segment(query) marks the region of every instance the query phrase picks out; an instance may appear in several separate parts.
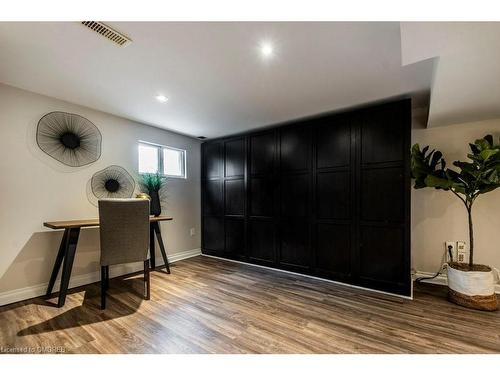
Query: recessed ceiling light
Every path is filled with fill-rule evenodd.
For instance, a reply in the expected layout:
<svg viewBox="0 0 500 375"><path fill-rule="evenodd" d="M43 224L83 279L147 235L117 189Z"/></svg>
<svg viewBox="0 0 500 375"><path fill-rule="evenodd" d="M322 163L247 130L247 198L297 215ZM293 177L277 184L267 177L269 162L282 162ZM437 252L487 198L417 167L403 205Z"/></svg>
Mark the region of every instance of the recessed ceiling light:
<svg viewBox="0 0 500 375"><path fill-rule="evenodd" d="M158 94L160 95L156 95L155 97L159 102L164 103L168 101L168 98L164 95Z"/></svg>
<svg viewBox="0 0 500 375"><path fill-rule="evenodd" d="M269 42L262 42L260 46L260 52L263 58L271 58L274 54L274 49L273 45Z"/></svg>

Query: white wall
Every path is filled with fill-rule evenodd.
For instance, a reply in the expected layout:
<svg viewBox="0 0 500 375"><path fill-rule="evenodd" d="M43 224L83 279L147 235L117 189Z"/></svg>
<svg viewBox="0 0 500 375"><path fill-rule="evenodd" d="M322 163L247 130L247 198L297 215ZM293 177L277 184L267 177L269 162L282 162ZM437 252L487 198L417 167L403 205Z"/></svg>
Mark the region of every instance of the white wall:
<svg viewBox="0 0 500 375"><path fill-rule="evenodd" d="M143 140L187 150L187 179L168 179L165 213L174 217L174 221L161 224L168 255L200 248L200 144L198 140L48 97L0 84L0 272L0 294L22 288L28 288L48 282L62 232L47 229L42 226L43 221L90 218L98 217L97 208L87 200L87 184L94 172L113 164L120 165L137 178L137 141ZM102 133L102 154L99 160L91 165L80 168L65 167L41 151L36 145L34 135L38 120L45 114L52 111L64 111L79 114L93 122ZM98 271L99 253L98 229L82 229L73 270L73 277ZM195 228L195 236L190 236L190 228Z"/></svg>
<svg viewBox="0 0 500 375"><path fill-rule="evenodd" d="M430 272L435 273L443 262L444 242L448 240L454 241L463 240L468 244L468 232L466 211L459 199L449 192L426 188L418 190L412 189L412 267L418 271ZM446 161L449 166L456 160L465 160L469 149L467 144L487 134L493 134L497 142L500 135L500 119L449 126L423 129L413 129L412 134L412 142L430 146L443 152ZM477 198L473 208L474 232L474 262L486 264L500 268L500 188Z"/></svg>

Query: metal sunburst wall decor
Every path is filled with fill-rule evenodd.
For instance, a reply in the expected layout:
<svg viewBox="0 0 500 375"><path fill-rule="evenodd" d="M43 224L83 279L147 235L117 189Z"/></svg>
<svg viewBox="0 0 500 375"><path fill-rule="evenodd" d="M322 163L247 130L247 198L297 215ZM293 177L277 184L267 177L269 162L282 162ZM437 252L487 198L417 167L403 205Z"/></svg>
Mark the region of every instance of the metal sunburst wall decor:
<svg viewBox="0 0 500 375"><path fill-rule="evenodd" d="M135 181L131 175L123 168L119 166L112 165L94 174L91 179L91 190L93 194L97 199L106 198L131 198L135 189Z"/></svg>
<svg viewBox="0 0 500 375"><path fill-rule="evenodd" d="M89 120L79 115L63 112L52 112L45 115L39 120L36 133L36 141L41 150L53 158L66 165L72 167L80 167L94 162L98 160L101 154L101 145L102 137L100 132L96 126Z"/></svg>

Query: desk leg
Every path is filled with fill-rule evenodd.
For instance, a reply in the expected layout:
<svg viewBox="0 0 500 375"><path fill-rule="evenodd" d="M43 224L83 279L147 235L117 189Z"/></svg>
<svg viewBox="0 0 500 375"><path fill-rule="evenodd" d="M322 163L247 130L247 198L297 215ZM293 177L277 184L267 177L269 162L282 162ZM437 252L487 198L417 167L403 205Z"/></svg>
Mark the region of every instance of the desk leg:
<svg viewBox="0 0 500 375"><path fill-rule="evenodd" d="M150 223L150 258L151 268L154 270L156 266L155 261L155 238L154 223Z"/></svg>
<svg viewBox="0 0 500 375"><path fill-rule="evenodd" d="M162 255L166 269L168 274L170 274L170 270L168 260L164 246L160 229L159 223L155 222L154 224L153 222L154 230L155 231L158 241L159 245Z"/></svg>
<svg viewBox="0 0 500 375"><path fill-rule="evenodd" d="M73 264L75 254L79 236L80 228L70 228L66 241L63 267L60 290L59 292L58 307L64 306Z"/></svg>
<svg viewBox="0 0 500 375"><path fill-rule="evenodd" d="M52 292L55 282L63 261L65 252L67 239L68 237L69 229L65 229L56 258L50 279L47 290L46 295L47 296L49 296Z"/></svg>

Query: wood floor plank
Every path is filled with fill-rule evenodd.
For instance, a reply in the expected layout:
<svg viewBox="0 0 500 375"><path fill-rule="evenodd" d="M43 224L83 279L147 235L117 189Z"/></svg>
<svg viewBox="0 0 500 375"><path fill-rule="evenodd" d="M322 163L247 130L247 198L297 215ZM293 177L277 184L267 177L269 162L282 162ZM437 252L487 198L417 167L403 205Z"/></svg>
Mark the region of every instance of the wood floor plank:
<svg viewBox="0 0 500 375"><path fill-rule="evenodd" d="M56 296L46 299L38 298L0 307L0 345L4 348L59 348L68 353L500 353L500 312L481 312L460 307L447 302L445 288L427 285L417 287L412 301L352 288L328 282L227 261L200 256L172 264L172 274L151 272L151 301L142 300L143 281L140 274L111 279L106 311L99 310L99 285L93 284L71 290L64 308L56 308Z"/></svg>

